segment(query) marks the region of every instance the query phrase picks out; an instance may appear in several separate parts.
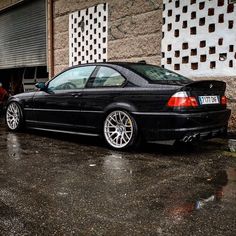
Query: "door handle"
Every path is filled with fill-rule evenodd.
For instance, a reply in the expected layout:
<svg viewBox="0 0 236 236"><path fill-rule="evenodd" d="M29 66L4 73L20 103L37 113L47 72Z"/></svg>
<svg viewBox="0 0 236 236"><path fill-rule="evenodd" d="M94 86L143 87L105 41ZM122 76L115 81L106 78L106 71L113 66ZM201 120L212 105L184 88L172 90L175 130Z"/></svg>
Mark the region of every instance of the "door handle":
<svg viewBox="0 0 236 236"><path fill-rule="evenodd" d="M77 98L81 96L83 94L81 93L72 93L71 95L75 98Z"/></svg>

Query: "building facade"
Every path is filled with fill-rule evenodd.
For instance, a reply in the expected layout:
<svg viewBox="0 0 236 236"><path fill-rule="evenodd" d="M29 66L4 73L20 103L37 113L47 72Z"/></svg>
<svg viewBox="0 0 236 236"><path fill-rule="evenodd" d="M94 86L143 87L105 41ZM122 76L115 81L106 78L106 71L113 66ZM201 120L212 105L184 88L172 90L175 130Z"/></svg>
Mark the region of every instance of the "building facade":
<svg viewBox="0 0 236 236"><path fill-rule="evenodd" d="M209 79L224 80L227 84L227 95L229 99L229 104L233 111L231 126L235 128L236 120L236 6L232 0L110 0L42 0L45 4L45 9L47 33L46 51L47 59L47 68L51 77L69 66L90 62L109 61L136 61L144 60L150 63L162 66L194 79ZM10 5L19 2L23 4L40 0L22 1L12 0L2 0L0 4L0 8L6 8Z"/></svg>

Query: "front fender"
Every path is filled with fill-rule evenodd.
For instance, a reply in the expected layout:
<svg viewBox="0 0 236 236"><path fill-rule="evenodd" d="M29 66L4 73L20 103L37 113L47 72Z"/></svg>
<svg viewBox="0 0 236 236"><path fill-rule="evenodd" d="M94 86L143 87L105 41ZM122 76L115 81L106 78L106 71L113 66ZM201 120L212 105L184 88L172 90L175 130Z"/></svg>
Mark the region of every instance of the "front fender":
<svg viewBox="0 0 236 236"><path fill-rule="evenodd" d="M24 101L14 96L10 96L12 97L9 97L8 101L7 99L6 107L12 102L17 102L23 109L24 107Z"/></svg>

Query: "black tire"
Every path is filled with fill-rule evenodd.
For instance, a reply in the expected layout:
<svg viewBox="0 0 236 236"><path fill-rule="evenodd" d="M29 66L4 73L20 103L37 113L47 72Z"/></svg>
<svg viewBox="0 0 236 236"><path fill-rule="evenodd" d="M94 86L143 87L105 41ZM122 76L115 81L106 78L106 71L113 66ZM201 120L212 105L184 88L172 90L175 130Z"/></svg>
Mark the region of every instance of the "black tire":
<svg viewBox="0 0 236 236"><path fill-rule="evenodd" d="M12 102L7 106L6 111L5 117L7 126L10 131L18 131L22 130L24 126L24 122L23 113L21 106L16 102Z"/></svg>
<svg viewBox="0 0 236 236"><path fill-rule="evenodd" d="M112 148L116 150L125 150L133 148L138 146L139 142L138 141L138 127L136 122L134 118L127 111L119 110L116 110L112 111L106 116L103 127L104 138L107 144Z"/></svg>

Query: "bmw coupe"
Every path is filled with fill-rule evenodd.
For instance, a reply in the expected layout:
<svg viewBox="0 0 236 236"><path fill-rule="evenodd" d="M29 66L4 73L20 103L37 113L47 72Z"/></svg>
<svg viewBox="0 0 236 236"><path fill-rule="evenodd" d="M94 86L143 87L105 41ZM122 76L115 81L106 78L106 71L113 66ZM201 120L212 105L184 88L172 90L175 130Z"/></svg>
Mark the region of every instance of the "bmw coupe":
<svg viewBox="0 0 236 236"><path fill-rule="evenodd" d="M19 94L10 98L6 108L6 124L11 131L16 131L27 128L57 132L63 132L91 136L102 136L110 147L117 149L123 149L132 147L137 144L140 138L148 142L159 142L172 143L176 141L189 142L216 137L226 133L231 111L227 107L227 99L225 95L226 86L224 82L211 80L205 81L193 81L185 77L163 68L145 63L96 63L77 66L67 69L46 83L37 83L38 91Z"/></svg>

